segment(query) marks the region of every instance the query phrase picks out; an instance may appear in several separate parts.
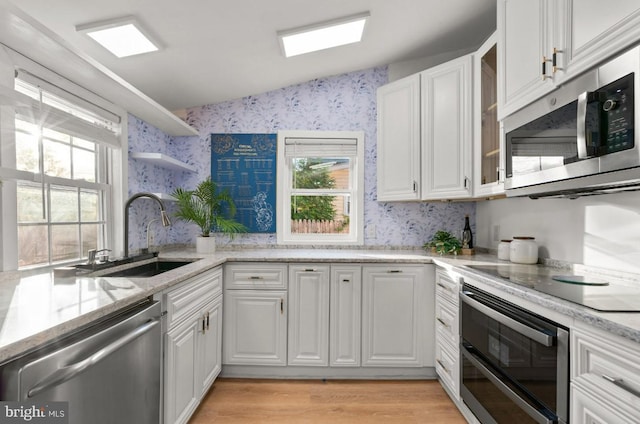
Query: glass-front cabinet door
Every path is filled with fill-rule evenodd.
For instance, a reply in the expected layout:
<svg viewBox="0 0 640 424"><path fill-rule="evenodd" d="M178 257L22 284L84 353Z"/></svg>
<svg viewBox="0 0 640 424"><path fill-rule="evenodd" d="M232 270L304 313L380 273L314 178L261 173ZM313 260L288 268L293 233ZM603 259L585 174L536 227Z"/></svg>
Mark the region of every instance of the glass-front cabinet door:
<svg viewBox="0 0 640 424"><path fill-rule="evenodd" d="M502 134L497 116L497 55L496 34L490 37L476 53L474 66L475 78L475 116L474 129L475 133L474 164L474 197L480 197L498 195L504 193L504 146Z"/></svg>

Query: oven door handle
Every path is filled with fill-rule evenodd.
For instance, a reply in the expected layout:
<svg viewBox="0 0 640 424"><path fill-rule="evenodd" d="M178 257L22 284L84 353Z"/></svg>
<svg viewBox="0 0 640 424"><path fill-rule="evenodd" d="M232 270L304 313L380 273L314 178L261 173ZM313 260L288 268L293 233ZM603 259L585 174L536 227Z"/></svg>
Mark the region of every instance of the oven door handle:
<svg viewBox="0 0 640 424"><path fill-rule="evenodd" d="M543 414L524 400L503 382L499 379L484 365L480 361L474 357L472 353L468 352L463 346L461 351L464 356L468 360L489 380L506 396L515 403L536 422L542 424L553 424L555 420L549 418Z"/></svg>
<svg viewBox="0 0 640 424"><path fill-rule="evenodd" d="M526 325L495 310L472 298L473 293L466 291L462 291L460 297L462 301L474 309L479 311L522 335L531 339L547 347L550 347L554 345L555 336L545 333Z"/></svg>

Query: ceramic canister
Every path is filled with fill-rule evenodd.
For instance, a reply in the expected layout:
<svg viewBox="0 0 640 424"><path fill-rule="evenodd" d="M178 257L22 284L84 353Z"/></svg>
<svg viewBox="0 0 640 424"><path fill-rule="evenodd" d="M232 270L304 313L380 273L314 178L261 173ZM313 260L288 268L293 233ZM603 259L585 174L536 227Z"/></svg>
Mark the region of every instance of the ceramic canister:
<svg viewBox="0 0 640 424"><path fill-rule="evenodd" d="M535 264L538 260L538 247L534 237L529 237L519 236L513 238L513 240L510 244L510 261L514 263L527 264Z"/></svg>
<svg viewBox="0 0 640 424"><path fill-rule="evenodd" d="M499 260L506 260L506 261L510 260L510 244L513 240L501 240L499 244L498 243L498 248L497 255Z"/></svg>

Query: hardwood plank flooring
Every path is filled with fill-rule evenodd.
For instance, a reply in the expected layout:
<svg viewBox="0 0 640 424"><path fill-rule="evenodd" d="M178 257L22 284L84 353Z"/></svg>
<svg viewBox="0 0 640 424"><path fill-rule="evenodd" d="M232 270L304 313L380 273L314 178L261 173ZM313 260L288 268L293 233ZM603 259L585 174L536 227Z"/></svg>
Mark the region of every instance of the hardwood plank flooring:
<svg viewBox="0 0 640 424"><path fill-rule="evenodd" d="M465 420L437 381L433 380L423 381L301 380L262 380L221 378L216 381L191 419L190 424L262 423L299 424L329 423L336 424L417 423L466 424Z"/></svg>

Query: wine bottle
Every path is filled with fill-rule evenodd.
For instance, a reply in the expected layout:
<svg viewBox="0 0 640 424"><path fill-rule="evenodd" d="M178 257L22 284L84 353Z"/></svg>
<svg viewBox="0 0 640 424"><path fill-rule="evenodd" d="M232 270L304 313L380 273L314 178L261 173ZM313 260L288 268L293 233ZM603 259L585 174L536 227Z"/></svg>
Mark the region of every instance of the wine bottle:
<svg viewBox="0 0 640 424"><path fill-rule="evenodd" d="M463 229L462 238L462 244L463 248L468 249L474 248L473 247L473 238L468 215L465 215L465 224Z"/></svg>

